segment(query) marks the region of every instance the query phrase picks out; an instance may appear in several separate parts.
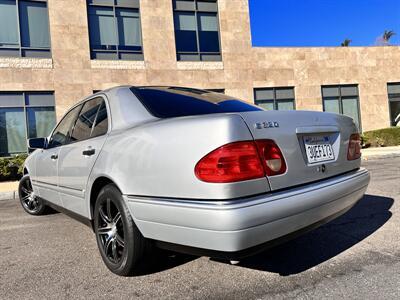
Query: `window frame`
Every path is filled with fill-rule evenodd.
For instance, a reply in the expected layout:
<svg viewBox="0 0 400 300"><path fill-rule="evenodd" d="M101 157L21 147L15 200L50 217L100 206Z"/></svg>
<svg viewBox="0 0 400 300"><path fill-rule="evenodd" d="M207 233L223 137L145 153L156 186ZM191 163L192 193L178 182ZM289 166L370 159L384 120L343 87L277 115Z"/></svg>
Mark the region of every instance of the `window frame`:
<svg viewBox="0 0 400 300"><path fill-rule="evenodd" d="M177 61L181 61L185 62L186 61L191 62L195 61L208 62L219 62L223 60L222 55L221 39L221 35L219 15L219 5L218 0L215 1L217 7L216 11L199 10L197 5L198 1L203 2L210 2L214 3L214 1L197 0L193 0L193 4L194 10L186 9L177 9L175 3L178 0L172 0L173 14L174 29L174 33L176 53L176 57ZM176 13L180 12L185 13L193 13L195 18L196 26L196 34L197 52L181 52L183 51L178 52L177 47L177 39L176 34L175 19ZM218 34L218 40L219 52L202 52L200 46L201 46L199 32L200 32L199 15L202 14L215 14L217 22ZM190 55L197 56L198 60L183 60L179 58L181 54L186 55ZM219 59L213 60L206 60L202 59L202 55L212 55L219 56Z"/></svg>
<svg viewBox="0 0 400 300"><path fill-rule="evenodd" d="M46 146L46 149L52 149L77 143L101 137L109 134L111 129L111 121L110 116L111 116L108 102L106 98L102 95L97 95L94 97L92 97L79 102L69 109L64 115L59 122L58 122L49 136L48 144L49 143L50 143L52 137L55 131L59 125L71 111L75 109L76 107L81 106L77 115L77 116L73 122L71 133L74 131L77 119L78 119L84 106L88 101L98 99L96 98L101 98L104 102L106 107L107 113L107 132L104 134L93 137L91 136L90 137L82 140L77 141L73 141L71 142L70 136L69 136L66 144L57 146L55 147L47 148ZM96 115L94 124L97 124L97 117L99 110L96 113ZM91 135L92 135L93 130L94 126L91 131Z"/></svg>
<svg viewBox="0 0 400 300"><path fill-rule="evenodd" d="M25 138L27 142L29 138L30 140L29 133L30 127L28 117L28 108L54 108L54 120L55 126L52 130L49 136L51 135L57 125L56 114L56 110L55 95L54 91L0 91L0 94L10 94L21 95L23 101L23 105L18 105L2 106L0 103L0 109L5 108L23 109L24 118L25 124ZM31 105L27 104L27 95L31 94L42 95L52 95L54 100L54 106L44 105ZM15 155L21 153L29 153L29 148L27 143L26 147L26 151L24 152L13 153L10 155Z"/></svg>
<svg viewBox="0 0 400 300"><path fill-rule="evenodd" d="M14 47L8 46L1 46L0 42L0 57L17 57L40 58L52 58L51 40L50 23L49 15L48 0L15 0L17 23L17 31L19 42L19 44ZM47 48L27 47L22 45L21 19L20 12L20 2L45 3L47 15L48 27L49 47ZM44 55L26 55L26 52L30 50L37 51L37 53L44 53ZM18 56L10 55L4 55L2 51L6 52L9 51L14 51L19 54Z"/></svg>
<svg viewBox="0 0 400 300"><path fill-rule="evenodd" d="M289 86L285 87L281 86L279 87L263 87L255 88L253 89L254 99L254 104L258 106L259 106L260 103L270 102L272 100L260 100L256 99L256 92L262 90L272 90L273 92L273 100L272 98L273 104L273 110L279 111L278 106L278 102L282 100L283 101L293 100L293 110L297 110L296 104L296 100L295 87L293 86ZM277 90L288 90L290 89L294 90L293 91L293 99L289 98L285 99L277 99Z"/></svg>
<svg viewBox="0 0 400 300"><path fill-rule="evenodd" d="M392 117L391 104L393 102L399 102L400 104L400 93L390 93L389 90L389 86L399 86L400 89L400 82L388 82L387 85L388 102L389 118L389 126L392 127L397 127L400 125L393 125L391 117ZM393 98L398 98L398 100L393 100Z"/></svg>
<svg viewBox="0 0 400 300"><path fill-rule="evenodd" d="M104 4L88 3L92 0L86 0L86 4L87 8L86 12L87 14L87 23L89 44L90 56L90 60L111 60L120 61L118 60L127 61L144 61L144 54L142 22L140 5L140 1L138 1L138 5L129 6L125 5L121 5L117 4L116 0L112 0L113 4L102 3ZM90 31L91 33L90 24L90 17L89 11L91 7L99 7L112 8L116 40L118 41L118 45L115 45L115 49L107 50L109 49L94 49L90 41ZM118 8L129 9L133 11L137 11L140 27L141 51L135 50L120 50L119 39L120 33L118 29L118 25L117 16L116 12ZM137 59L131 59L121 58L120 53L135 54L142 56ZM104 58L98 58L94 57L94 53L105 53L114 54L116 55Z"/></svg>
<svg viewBox="0 0 400 300"><path fill-rule="evenodd" d="M334 85L322 85L321 88L322 101L323 111L326 112L325 107L325 99L331 98L335 98L335 96L328 96L324 97L324 88L338 88L338 94L337 98L339 103L339 114L347 116L348 115L343 114L343 99L349 99L356 98L357 102L358 118L358 129L361 133L362 131L362 122L361 113L360 102L359 89L359 85L357 84L338 84ZM357 95L351 96L342 96L342 88L346 88L344 87L355 87L357 91Z"/></svg>

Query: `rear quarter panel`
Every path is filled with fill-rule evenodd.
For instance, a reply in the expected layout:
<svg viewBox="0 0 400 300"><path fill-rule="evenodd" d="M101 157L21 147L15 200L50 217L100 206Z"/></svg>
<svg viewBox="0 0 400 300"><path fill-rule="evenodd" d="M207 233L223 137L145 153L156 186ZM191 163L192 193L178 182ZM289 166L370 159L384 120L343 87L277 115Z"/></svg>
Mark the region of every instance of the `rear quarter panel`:
<svg viewBox="0 0 400 300"><path fill-rule="evenodd" d="M227 143L244 140L253 140L252 135L241 117L234 114L217 114L213 115L179 118L162 120L146 124L130 129L112 132L103 148L92 172L91 183L99 176L106 176L115 182L123 194L141 196L199 199L229 199L262 193L269 191L268 180L264 178L228 184L202 182L195 175L194 170L195 166L200 159L213 150Z"/></svg>

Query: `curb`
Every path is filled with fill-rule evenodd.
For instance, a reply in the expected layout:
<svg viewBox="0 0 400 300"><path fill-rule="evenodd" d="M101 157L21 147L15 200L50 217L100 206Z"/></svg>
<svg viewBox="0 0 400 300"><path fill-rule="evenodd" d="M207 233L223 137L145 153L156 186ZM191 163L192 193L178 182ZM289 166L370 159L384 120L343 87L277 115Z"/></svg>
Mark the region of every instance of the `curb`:
<svg viewBox="0 0 400 300"><path fill-rule="evenodd" d="M368 161L369 160L380 159L391 158L400 157L400 153L389 153L387 154L373 154L365 156L362 156L362 160Z"/></svg>
<svg viewBox="0 0 400 300"><path fill-rule="evenodd" d="M388 147L374 147L366 148L361 150L362 156L362 157L367 159L370 158L376 158L380 157L385 158L396 157L400 155L400 146L392 146Z"/></svg>
<svg viewBox="0 0 400 300"><path fill-rule="evenodd" d="M16 198L17 191L11 191L9 192L0 192L0 201L11 200L15 200Z"/></svg>

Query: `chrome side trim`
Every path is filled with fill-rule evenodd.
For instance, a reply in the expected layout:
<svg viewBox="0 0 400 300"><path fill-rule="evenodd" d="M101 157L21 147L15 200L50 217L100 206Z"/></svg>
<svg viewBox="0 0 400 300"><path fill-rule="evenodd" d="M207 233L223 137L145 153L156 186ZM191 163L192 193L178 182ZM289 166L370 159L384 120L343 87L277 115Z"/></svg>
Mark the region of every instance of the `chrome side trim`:
<svg viewBox="0 0 400 300"><path fill-rule="evenodd" d="M57 186L59 185L55 184L54 184L41 181L36 180L32 180L33 183L36 183L44 185Z"/></svg>
<svg viewBox="0 0 400 300"><path fill-rule="evenodd" d="M59 188L58 190L60 194L70 195L71 196L80 198L84 198L85 192L84 190L76 189L63 186L59 186Z"/></svg>
<svg viewBox="0 0 400 300"><path fill-rule="evenodd" d="M49 189L54 191L70 195L80 197L84 197L85 191L85 190L78 189L54 184L48 183L41 181L36 180L32 180L32 183L38 187Z"/></svg>
<svg viewBox="0 0 400 300"><path fill-rule="evenodd" d="M59 192L58 191L58 186L55 184L48 183L40 181L34 180L32 180L32 184L38 186L36 187L44 188L55 191Z"/></svg>
<svg viewBox="0 0 400 300"><path fill-rule="evenodd" d="M75 191L83 192L84 190L73 188L61 185L59 185L59 188L67 189Z"/></svg>

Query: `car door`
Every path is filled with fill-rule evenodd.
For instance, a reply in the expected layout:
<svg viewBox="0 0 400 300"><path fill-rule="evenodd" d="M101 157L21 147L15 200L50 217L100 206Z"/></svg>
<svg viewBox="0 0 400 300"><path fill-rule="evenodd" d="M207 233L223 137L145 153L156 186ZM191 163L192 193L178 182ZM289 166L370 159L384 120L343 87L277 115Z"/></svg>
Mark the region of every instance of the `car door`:
<svg viewBox="0 0 400 300"><path fill-rule="evenodd" d="M40 197L59 206L62 205L58 192L58 161L60 150L63 146L67 144L72 130L72 127L76 120L81 109L82 105L78 105L69 111L62 119L53 131L49 139L46 149L37 150L36 159L36 170L34 178L32 178L32 182Z"/></svg>
<svg viewBox="0 0 400 300"><path fill-rule="evenodd" d="M99 154L105 142L109 126L108 116L106 103L104 98L100 97L96 97L85 102L74 126L70 139L70 143L64 146L60 149L58 165L58 180L60 195L64 207L69 210L85 217L89 215L85 201L86 186L90 173Z"/></svg>

